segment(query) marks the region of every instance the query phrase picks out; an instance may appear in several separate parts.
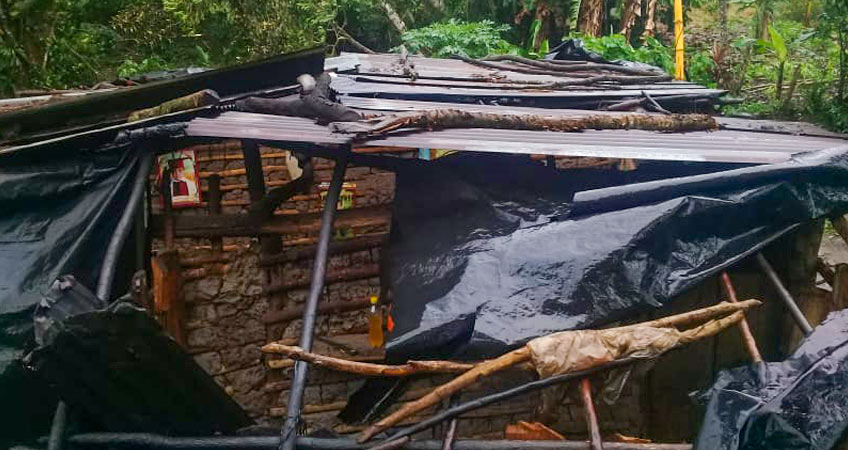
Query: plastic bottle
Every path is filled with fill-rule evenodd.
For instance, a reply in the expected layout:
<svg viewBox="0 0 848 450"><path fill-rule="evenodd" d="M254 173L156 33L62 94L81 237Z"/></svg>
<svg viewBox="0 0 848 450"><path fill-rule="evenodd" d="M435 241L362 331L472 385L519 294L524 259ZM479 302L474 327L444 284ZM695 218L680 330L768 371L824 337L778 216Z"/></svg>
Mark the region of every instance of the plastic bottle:
<svg viewBox="0 0 848 450"><path fill-rule="evenodd" d="M378 300L377 296L371 296L370 299L371 307L369 317L369 342L372 348L377 348L382 347L384 341L383 330L383 321L382 312L378 305Z"/></svg>

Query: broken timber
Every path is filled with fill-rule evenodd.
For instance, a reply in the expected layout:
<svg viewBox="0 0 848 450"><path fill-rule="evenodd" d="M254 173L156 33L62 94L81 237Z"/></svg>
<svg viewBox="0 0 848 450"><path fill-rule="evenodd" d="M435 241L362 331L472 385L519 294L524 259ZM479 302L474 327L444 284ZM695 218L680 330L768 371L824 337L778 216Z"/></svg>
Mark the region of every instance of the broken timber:
<svg viewBox="0 0 848 450"><path fill-rule="evenodd" d="M362 432L358 441L365 442L378 433L398 423L408 417L435 405L464 388L496 372L531 360L531 346L534 340L528 344L491 360L484 361L450 381L436 388L429 394L416 401L407 404ZM758 300L747 300L735 304L723 303L699 310L638 324L600 331L607 333L619 333L637 328L665 328L701 320L695 318L713 319L706 323L680 333L677 345L681 345L714 335L728 327L737 323L744 317L743 311L761 304ZM594 359L585 362L590 367L602 364L607 361ZM636 352L636 348L630 348L626 351ZM577 366L581 368L589 367Z"/></svg>

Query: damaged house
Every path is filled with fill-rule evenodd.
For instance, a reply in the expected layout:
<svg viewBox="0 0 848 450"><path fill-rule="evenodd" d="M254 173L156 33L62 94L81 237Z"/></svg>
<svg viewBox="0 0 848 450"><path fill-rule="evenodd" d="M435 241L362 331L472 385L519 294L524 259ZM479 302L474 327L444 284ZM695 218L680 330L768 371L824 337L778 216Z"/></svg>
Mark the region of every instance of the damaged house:
<svg viewBox="0 0 848 450"><path fill-rule="evenodd" d="M848 140L811 125L711 116L726 99L723 91L671 79L655 67L598 59L569 47L538 61L514 57L442 60L400 55L350 54L324 59L321 49L68 99L49 97L0 114L0 391L3 444L20 448L481 449L645 449L840 448L848 423L848 266L819 259L819 246L826 224L848 239Z"/></svg>

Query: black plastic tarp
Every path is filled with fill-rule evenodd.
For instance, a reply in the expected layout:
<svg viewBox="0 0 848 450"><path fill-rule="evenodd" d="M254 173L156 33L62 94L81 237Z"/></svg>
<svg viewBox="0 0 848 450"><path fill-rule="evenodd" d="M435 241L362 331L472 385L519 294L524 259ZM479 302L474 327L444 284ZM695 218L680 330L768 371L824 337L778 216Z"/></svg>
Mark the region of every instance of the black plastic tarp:
<svg viewBox="0 0 848 450"><path fill-rule="evenodd" d="M105 251L126 203L139 158L127 143L89 150L73 149L46 152L34 151L0 158L0 404L4 405L0 427L0 441L41 433L48 427L52 404L49 388L34 381L21 365L20 357L34 346L33 311L43 295L58 276L70 274L86 286L95 286Z"/></svg>
<svg viewBox="0 0 848 450"><path fill-rule="evenodd" d="M829 450L837 444L848 426L848 309L833 313L805 339L791 357L784 361L736 368L720 372L713 386L696 396L706 407L706 415L695 446L698 450L772 449L812 449Z"/></svg>
<svg viewBox="0 0 848 450"><path fill-rule="evenodd" d="M398 171L392 232L387 254L390 286L393 291L395 330L387 344L389 359L454 357L475 359L500 353L532 338L559 330L595 327L661 306L712 274L734 264L808 220L848 210L848 157L844 148L796 156L787 163L731 169L704 164L650 163L629 174L606 170L554 171L528 161L521 165L516 158L444 157L423 168L416 166Z"/></svg>

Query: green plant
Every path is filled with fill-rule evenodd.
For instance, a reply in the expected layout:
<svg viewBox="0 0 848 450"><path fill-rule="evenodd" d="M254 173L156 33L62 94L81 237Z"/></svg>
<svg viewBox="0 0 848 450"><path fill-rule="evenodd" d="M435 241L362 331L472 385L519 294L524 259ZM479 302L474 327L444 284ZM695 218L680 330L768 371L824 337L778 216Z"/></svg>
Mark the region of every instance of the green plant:
<svg viewBox="0 0 848 450"><path fill-rule="evenodd" d="M124 78L130 78L140 75L144 73L163 70L167 70L171 68L164 59L154 56L144 59L139 62L129 59L124 60L117 69L117 76Z"/></svg>
<svg viewBox="0 0 848 450"><path fill-rule="evenodd" d="M688 75L687 80L712 87L716 86L715 72L716 64L713 56L710 52L702 51L692 52L688 53L687 70Z"/></svg>
<svg viewBox="0 0 848 450"><path fill-rule="evenodd" d="M641 47L635 48L628 43L624 35L619 34L607 35L609 36L596 37L581 35L574 36L583 39L585 47L589 50L599 54L608 60L624 60L640 62L660 67L669 73L673 72L674 67L672 50L661 43L653 37L647 37Z"/></svg>
<svg viewBox="0 0 848 450"><path fill-rule="evenodd" d="M452 19L446 22L435 23L425 27L407 31L402 36L402 41L410 52L435 57L449 57L456 54L474 58L482 57L495 53L505 53L518 51L514 46L501 38L501 34L510 28L505 25L497 25L490 21L486 20L479 22L465 22Z"/></svg>

